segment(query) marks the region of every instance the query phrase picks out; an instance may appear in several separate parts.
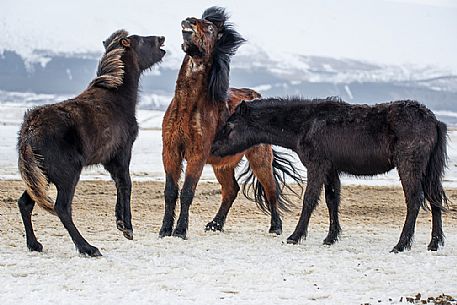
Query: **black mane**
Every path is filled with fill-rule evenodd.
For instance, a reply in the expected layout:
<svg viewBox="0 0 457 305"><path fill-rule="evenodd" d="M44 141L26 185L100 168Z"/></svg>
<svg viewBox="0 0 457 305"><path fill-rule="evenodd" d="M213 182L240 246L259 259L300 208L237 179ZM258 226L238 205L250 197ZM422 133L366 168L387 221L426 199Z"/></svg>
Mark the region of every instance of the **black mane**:
<svg viewBox="0 0 457 305"><path fill-rule="evenodd" d="M229 85L230 60L241 44L246 41L234 28L233 24L227 22L229 16L222 7L211 7L204 11L202 18L211 22L218 27L220 36L216 42L213 54L213 64L209 75L208 86L208 96L214 101L225 101L227 98L227 94Z"/></svg>

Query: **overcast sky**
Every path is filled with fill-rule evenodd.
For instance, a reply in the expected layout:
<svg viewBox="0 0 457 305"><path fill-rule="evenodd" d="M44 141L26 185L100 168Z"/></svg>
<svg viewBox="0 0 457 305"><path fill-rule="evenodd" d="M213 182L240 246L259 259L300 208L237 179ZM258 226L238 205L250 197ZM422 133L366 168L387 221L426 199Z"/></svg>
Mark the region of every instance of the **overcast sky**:
<svg viewBox="0 0 457 305"><path fill-rule="evenodd" d="M144 35L153 34L165 35L167 39L166 45L172 55L169 60L182 58L180 24L181 19L190 16L200 16L204 9L213 5L226 7L239 31L249 41L239 52L265 51L270 56L277 57L290 54L319 55L367 60L379 63L423 66L430 65L457 72L457 0L296 0L277 0L175 1L171 0L163 1L144 0L138 1L100 1L94 0L64 1L57 0L37 1L0 0L0 49L14 49L25 55L33 49L49 49L57 51L102 51L101 41L116 29L125 28L131 32Z"/></svg>

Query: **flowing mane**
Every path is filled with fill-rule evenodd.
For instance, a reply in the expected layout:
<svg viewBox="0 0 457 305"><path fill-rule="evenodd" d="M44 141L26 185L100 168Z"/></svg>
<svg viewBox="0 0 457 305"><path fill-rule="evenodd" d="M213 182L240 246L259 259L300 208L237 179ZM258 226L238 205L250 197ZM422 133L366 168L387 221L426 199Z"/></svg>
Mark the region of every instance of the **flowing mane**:
<svg viewBox="0 0 457 305"><path fill-rule="evenodd" d="M208 95L211 100L217 102L227 100L227 93L229 86L230 60L242 43L246 41L234 28L233 24L227 22L229 17L223 8L217 7L211 7L204 11L202 18L211 22L219 28L219 34L220 36L216 43L213 54L213 64L208 79Z"/></svg>
<svg viewBox="0 0 457 305"><path fill-rule="evenodd" d="M103 42L105 49L105 53L102 57L99 63L96 74L97 76L89 85L89 87L103 87L109 89L115 89L123 84L124 70L124 64L122 60L122 57L125 51L124 47L119 43L121 39L128 37L128 32L124 30L118 30L112 34Z"/></svg>

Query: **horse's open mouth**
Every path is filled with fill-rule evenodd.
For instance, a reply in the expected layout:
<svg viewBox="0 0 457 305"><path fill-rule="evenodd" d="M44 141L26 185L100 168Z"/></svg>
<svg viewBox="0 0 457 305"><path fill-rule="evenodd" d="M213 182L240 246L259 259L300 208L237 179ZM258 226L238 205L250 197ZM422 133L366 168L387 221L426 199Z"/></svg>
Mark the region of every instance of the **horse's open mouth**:
<svg viewBox="0 0 457 305"><path fill-rule="evenodd" d="M192 28L188 28L186 27L182 29L182 34L184 42L185 41L189 41L191 40L194 33L193 29Z"/></svg>
<svg viewBox="0 0 457 305"><path fill-rule="evenodd" d="M165 54L165 50L162 48L165 47L165 37L163 37L159 39L159 48L162 53Z"/></svg>

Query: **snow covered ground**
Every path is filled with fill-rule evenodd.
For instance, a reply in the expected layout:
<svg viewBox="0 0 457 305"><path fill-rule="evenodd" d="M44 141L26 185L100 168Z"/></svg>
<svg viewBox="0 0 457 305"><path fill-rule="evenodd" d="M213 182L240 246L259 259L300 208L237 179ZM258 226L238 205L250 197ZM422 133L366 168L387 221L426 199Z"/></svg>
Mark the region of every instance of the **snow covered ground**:
<svg viewBox="0 0 457 305"><path fill-rule="evenodd" d="M97 241L105 251L105 255L98 259L88 259L68 250L71 242L64 233L65 244L55 244L52 253L41 254L26 252L24 245L18 249L2 251L0 267L2 271L1 300L2 304L155 304L358 304L366 303L397 304L401 296L412 296L419 292L430 297L445 292L454 296L457 291L457 249L454 245L436 253L424 251L429 234L421 234L415 239L420 246L399 256L387 252L399 230L370 227L368 234L365 227L360 227L358 232L354 227L350 236L333 247L322 246L320 237L315 236L308 239L305 245L296 247L284 244L284 239L269 236L265 233L229 230L223 234L194 234L190 240L184 241L174 238L160 239L150 232L141 233L133 243L123 240ZM449 243L457 244L456 234L449 237Z"/></svg>
<svg viewBox="0 0 457 305"><path fill-rule="evenodd" d="M75 222L88 241L99 248L104 256L97 258L87 258L78 255L67 233L58 219L39 209L34 210L33 217L36 235L44 247L44 253L31 253L26 250L22 225L15 201L22 189L21 182L0 181L0 304L237 304L406 304L405 297L421 293L424 298L445 293L455 297L457 293L457 210L453 209L444 217L444 229L447 237L445 247L436 252L426 251L430 232L430 213L421 210L417 224L415 240L411 251L398 254L388 253L397 241L404 218L405 209L401 189L395 188L343 187L341 211L342 239L332 247L322 245L328 226L325 203L320 205L311 220L308 239L297 246L285 244L285 239L292 231L298 219L299 205L284 217L284 234L278 237L267 233L269 217L260 213L252 203L239 196L231 211L223 233L204 233L203 228L217 210L219 199L218 186L214 183L200 183L191 212L188 240L173 238L158 239L158 235L163 209L162 182L135 182L133 196L133 223L135 234L134 241L125 240L116 228L113 213L115 198L115 189L111 183L88 181L79 183L73 207ZM453 200L457 200L457 191L452 190L447 193Z"/></svg>

